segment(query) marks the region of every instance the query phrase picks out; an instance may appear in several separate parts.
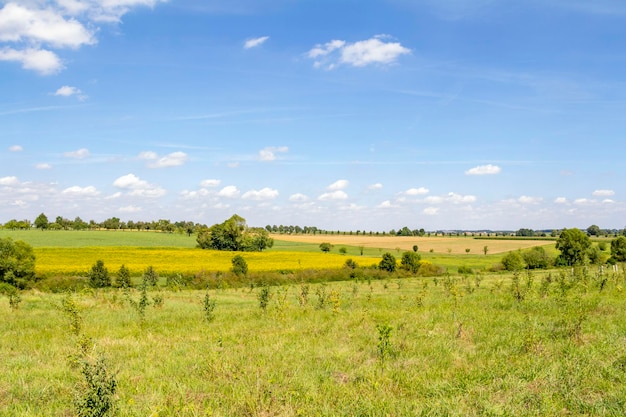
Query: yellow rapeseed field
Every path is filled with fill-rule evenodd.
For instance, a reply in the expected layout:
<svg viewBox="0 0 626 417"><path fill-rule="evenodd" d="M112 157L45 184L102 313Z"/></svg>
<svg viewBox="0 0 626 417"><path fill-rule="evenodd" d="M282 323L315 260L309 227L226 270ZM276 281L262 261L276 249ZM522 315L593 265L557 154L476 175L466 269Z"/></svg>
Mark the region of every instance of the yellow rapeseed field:
<svg viewBox="0 0 626 417"><path fill-rule="evenodd" d="M57 248L44 247L35 249L37 273L44 276L63 275L85 276L97 260L102 260L111 273L115 273L121 265L125 265L133 275L139 275L149 266L153 266L158 273L164 275L173 273L192 274L204 271L227 271L232 267L231 260L237 254L242 255L247 262L250 271L271 271L313 269L329 269L342 267L348 257L335 254L301 252L231 252L181 248L110 247ZM358 257L358 262L362 265L369 265L380 262L378 258Z"/></svg>

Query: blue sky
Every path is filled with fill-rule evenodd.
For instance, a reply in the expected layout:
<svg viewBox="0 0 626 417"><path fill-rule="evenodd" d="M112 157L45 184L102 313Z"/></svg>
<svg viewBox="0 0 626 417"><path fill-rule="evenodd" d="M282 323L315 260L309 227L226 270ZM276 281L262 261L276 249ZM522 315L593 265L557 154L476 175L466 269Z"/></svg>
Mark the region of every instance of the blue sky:
<svg viewBox="0 0 626 417"><path fill-rule="evenodd" d="M113 216L126 220L186 219L212 225L238 213L252 225L285 224L347 230L386 230L402 227L433 229L496 229L585 227L622 228L626 225L626 187L623 180L626 120L626 2L606 0L497 0L230 0L0 0L0 220L33 219L39 214L100 221Z"/></svg>

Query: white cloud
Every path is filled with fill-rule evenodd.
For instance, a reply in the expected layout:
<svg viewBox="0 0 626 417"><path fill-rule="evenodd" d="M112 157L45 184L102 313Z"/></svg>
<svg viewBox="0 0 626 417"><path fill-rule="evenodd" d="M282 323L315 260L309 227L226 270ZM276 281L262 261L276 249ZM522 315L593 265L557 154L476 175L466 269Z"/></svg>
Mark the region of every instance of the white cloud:
<svg viewBox="0 0 626 417"><path fill-rule="evenodd" d="M11 48L5 47L0 50L0 61L18 62L21 63L23 69L35 71L43 75L50 75L60 72L64 67L62 62L56 54L47 50L29 48L22 50L18 50Z"/></svg>
<svg viewBox="0 0 626 417"><path fill-rule="evenodd" d="M326 188L330 191L332 191L341 190L347 188L349 184L349 180L341 179L331 184Z"/></svg>
<svg viewBox="0 0 626 417"><path fill-rule="evenodd" d="M231 198L237 198L240 194L240 192L236 186L227 186L223 188L218 192L218 196L222 197Z"/></svg>
<svg viewBox="0 0 626 417"><path fill-rule="evenodd" d="M579 205L584 205L593 204L597 202L596 200L584 198L579 198L574 200L574 204Z"/></svg>
<svg viewBox="0 0 626 417"><path fill-rule="evenodd" d="M113 183L114 186L128 191L128 195L139 197L147 197L154 198L163 196L166 192L164 189L157 185L150 184L146 181L139 178L133 174L128 174L118 178Z"/></svg>
<svg viewBox="0 0 626 417"><path fill-rule="evenodd" d="M6 177L0 177L0 185L11 186L15 186L20 184L20 182L17 177L13 176L8 176Z"/></svg>
<svg viewBox="0 0 626 417"><path fill-rule="evenodd" d="M463 195L451 192L446 195L440 196L429 196L424 199L424 202L431 204L436 204L449 203L456 204L473 203L477 201L476 197L472 195Z"/></svg>
<svg viewBox="0 0 626 417"><path fill-rule="evenodd" d="M324 67L329 70L334 68L338 64L345 64L357 67L361 67L373 64L379 64L384 65L396 62L400 56L411 53L411 50L396 42L389 41L390 36L384 35L378 35L369 39L350 43L343 40L333 40L324 44L318 44L306 53L307 57L315 60L314 67Z"/></svg>
<svg viewBox="0 0 626 417"><path fill-rule="evenodd" d="M387 209L396 207L396 206L392 204L390 200L385 200L376 207L378 208Z"/></svg>
<svg viewBox="0 0 626 417"><path fill-rule="evenodd" d="M23 151L23 147L19 145L14 145L12 146L11 146L7 149L11 152L19 152Z"/></svg>
<svg viewBox="0 0 626 417"><path fill-rule="evenodd" d="M559 197L554 200L554 203L559 204L567 204L568 202L567 198L563 197Z"/></svg>
<svg viewBox="0 0 626 417"><path fill-rule="evenodd" d="M381 190L383 188L383 184L379 183L375 183L368 186L368 189L371 190Z"/></svg>
<svg viewBox="0 0 626 417"><path fill-rule="evenodd" d="M294 202L305 202L309 200L309 199L306 195L299 193L295 193L297 194L293 194L289 197L289 201Z"/></svg>
<svg viewBox="0 0 626 417"><path fill-rule="evenodd" d="M615 203L615 201L611 199L606 199L602 200L602 203L607 204L611 204Z"/></svg>
<svg viewBox="0 0 626 417"><path fill-rule="evenodd" d="M81 90L76 87L70 86L63 86L56 90L56 92L52 95L57 96L66 97L77 96L79 100L83 101L87 99L88 97L87 95L83 94Z"/></svg>
<svg viewBox="0 0 626 417"><path fill-rule="evenodd" d="M322 194L317 198L321 201L330 201L341 200L345 200L349 197L348 196L344 191L339 190L331 192Z"/></svg>
<svg viewBox="0 0 626 417"><path fill-rule="evenodd" d="M35 168L39 170L47 170L52 168L52 165L48 163L39 163L35 165Z"/></svg>
<svg viewBox="0 0 626 417"><path fill-rule="evenodd" d="M284 146L280 146L282 147L267 147L259 151L259 160L264 161L273 161L277 159L277 153L284 153L288 152L288 147Z"/></svg>
<svg viewBox="0 0 626 417"><path fill-rule="evenodd" d="M465 175L492 175L499 174L501 171L501 167L489 164L487 165L483 165L472 168L466 171L465 170Z"/></svg>
<svg viewBox="0 0 626 417"><path fill-rule="evenodd" d="M144 160L154 160L158 158L158 154L152 151L142 151L138 156L139 159Z"/></svg>
<svg viewBox="0 0 626 417"><path fill-rule="evenodd" d="M96 196L101 193L93 186L81 187L77 186L73 186L62 190L62 194L70 195L83 196Z"/></svg>
<svg viewBox="0 0 626 417"><path fill-rule="evenodd" d="M22 0L5 2L4 7L0 8L0 42L7 45L0 45L0 61L9 61L20 62L25 70L33 70L43 75L55 74L65 68L62 61L54 50L63 49L76 49L97 43L96 35L99 29L97 22L119 22L122 16L135 7L142 6L151 7L164 0L57 0L53 1L41 0Z"/></svg>
<svg viewBox="0 0 626 417"><path fill-rule="evenodd" d="M264 37L260 37L246 40L244 44L244 49L248 49L260 46L261 45L266 42L269 38L269 36L262 36Z"/></svg>
<svg viewBox="0 0 626 417"><path fill-rule="evenodd" d="M260 190L252 190L248 191L242 195L242 199L253 200L258 201L275 199L279 194L278 190L267 188L267 187Z"/></svg>
<svg viewBox="0 0 626 417"><path fill-rule="evenodd" d="M178 151L180 152L174 152L157 159L153 162L148 164L148 168L159 168L174 167L184 165L188 161L188 157L186 153Z"/></svg>
<svg viewBox="0 0 626 417"><path fill-rule="evenodd" d="M598 189L600 190L596 190L591 194L594 196L605 197L609 197L615 195L615 193L613 190L605 189Z"/></svg>
<svg viewBox="0 0 626 417"><path fill-rule="evenodd" d="M200 186L202 187L209 188L213 188L218 187L221 183L221 181L217 179L208 179L201 181Z"/></svg>
<svg viewBox="0 0 626 417"><path fill-rule="evenodd" d="M423 214L431 216L436 215L439 213L440 208L436 207L428 207L423 210Z"/></svg>
<svg viewBox="0 0 626 417"><path fill-rule="evenodd" d="M68 158L78 159L82 159L86 158L90 156L90 152L87 148L82 148L76 151L66 152L65 151L64 156Z"/></svg>
<svg viewBox="0 0 626 417"><path fill-rule="evenodd" d="M544 198L540 197L525 196L521 196L518 198L518 202L524 204L538 204L542 202Z"/></svg>
<svg viewBox="0 0 626 417"><path fill-rule="evenodd" d="M424 195L429 193L429 189L428 189L424 187L419 187L421 188L411 188L404 192L405 195L412 196Z"/></svg>

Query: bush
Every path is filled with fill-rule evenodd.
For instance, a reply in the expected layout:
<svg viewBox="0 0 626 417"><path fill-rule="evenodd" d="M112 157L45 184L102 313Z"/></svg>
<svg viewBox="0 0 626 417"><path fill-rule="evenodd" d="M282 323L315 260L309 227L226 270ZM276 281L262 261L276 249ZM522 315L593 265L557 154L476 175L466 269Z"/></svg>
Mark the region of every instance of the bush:
<svg viewBox="0 0 626 417"><path fill-rule="evenodd" d="M417 273L420 267L420 263L419 262L421 258L419 254L416 252L407 251L403 253L401 260L401 267L405 270L413 274Z"/></svg>
<svg viewBox="0 0 626 417"><path fill-rule="evenodd" d="M330 252L333 246L331 243L327 242L323 242L321 243L320 243L319 247L322 252L326 253Z"/></svg>
<svg viewBox="0 0 626 417"><path fill-rule="evenodd" d="M467 266L460 266L458 269L458 273L463 275L472 274L473 274L473 269Z"/></svg>
<svg viewBox="0 0 626 417"><path fill-rule="evenodd" d="M89 283L92 288L96 288L111 287L111 280L109 276L108 269L104 266L104 262L102 260L98 260L92 267L88 275Z"/></svg>
<svg viewBox="0 0 626 417"><path fill-rule="evenodd" d="M550 264L550 260L544 248L539 246L530 249L522 253L522 256L527 268L530 269L544 269L548 268Z"/></svg>
<svg viewBox="0 0 626 417"><path fill-rule="evenodd" d="M240 277L244 277L247 276L248 271L248 267L247 263L244 258L240 255L237 255L233 257L231 261L232 265L231 271L236 275Z"/></svg>
<svg viewBox="0 0 626 417"><path fill-rule="evenodd" d="M524 269L525 265L524 260L520 252L521 251L513 251L508 253L503 257L501 262L507 271L516 271Z"/></svg>
<svg viewBox="0 0 626 417"><path fill-rule="evenodd" d="M14 241L10 238L0 238L0 282L5 282L17 288L22 289L29 287L35 281L35 256L32 246L20 240Z"/></svg>

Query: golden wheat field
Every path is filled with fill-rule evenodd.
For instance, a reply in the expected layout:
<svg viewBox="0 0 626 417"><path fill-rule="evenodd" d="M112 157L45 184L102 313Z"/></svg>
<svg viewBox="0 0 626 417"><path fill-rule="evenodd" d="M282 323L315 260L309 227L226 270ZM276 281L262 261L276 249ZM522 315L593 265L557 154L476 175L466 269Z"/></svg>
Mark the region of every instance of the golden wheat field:
<svg viewBox="0 0 626 417"><path fill-rule="evenodd" d="M277 240L317 244L324 242L328 242L334 245L340 245L361 246L369 248L377 248L411 250L414 244L418 246L420 252L432 252L436 253L465 254L468 248L472 254L481 254L487 245L489 254L505 253L513 250L524 249L536 246L554 245L554 242L545 240L499 239L475 239L471 237L444 237L440 236L432 237L377 236L361 235L329 235L325 234L309 235L292 235L283 234L272 236Z"/></svg>
<svg viewBox="0 0 626 417"><path fill-rule="evenodd" d="M342 255L307 252L249 252L241 253L183 248L108 247L57 248L43 247L35 249L37 261L36 270L38 274L47 276L54 275L85 275L98 260L102 260L111 273L117 271L121 265L125 265L133 275L141 274L148 266L152 266L161 274L193 274L205 271L227 271L232 267L231 260L237 254L244 256L250 271L283 271L307 269L331 269L343 267L347 257ZM358 261L364 265L374 264L380 261L376 258L360 257Z"/></svg>

